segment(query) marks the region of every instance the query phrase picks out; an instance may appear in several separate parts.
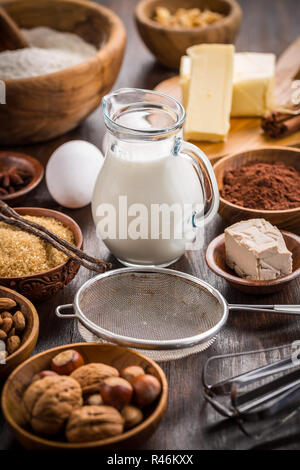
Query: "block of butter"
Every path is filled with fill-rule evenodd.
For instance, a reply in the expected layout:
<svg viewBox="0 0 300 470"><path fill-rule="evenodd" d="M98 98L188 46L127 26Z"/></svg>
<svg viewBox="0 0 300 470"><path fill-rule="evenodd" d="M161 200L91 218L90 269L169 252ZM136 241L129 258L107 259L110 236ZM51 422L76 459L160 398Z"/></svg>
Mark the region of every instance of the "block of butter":
<svg viewBox="0 0 300 470"><path fill-rule="evenodd" d="M191 71L191 59L190 57L185 55L181 57L180 68L180 84L182 92L182 103L185 108L187 107L188 98L189 92L190 79Z"/></svg>
<svg viewBox="0 0 300 470"><path fill-rule="evenodd" d="M231 117L256 116L263 116L274 108L275 68L275 55L266 53L236 53L234 57L234 66L233 89Z"/></svg>
<svg viewBox="0 0 300 470"><path fill-rule="evenodd" d="M235 270L238 276L252 280L271 280L292 273L292 254L287 248L283 237L278 228L274 226L264 219L259 218L241 221L225 229L225 240L226 262L229 267Z"/></svg>
<svg viewBox="0 0 300 470"><path fill-rule="evenodd" d="M233 83L231 113L232 117L247 117L263 116L275 107L274 96L275 55L266 53L234 53L234 60ZM182 89L183 103L186 109L188 100L190 76L191 76L191 59L188 55L181 58L180 71L180 84Z"/></svg>
<svg viewBox="0 0 300 470"><path fill-rule="evenodd" d="M191 59L191 72L189 89L186 108L187 114L184 131L186 139L214 141L221 141L226 139L230 126L230 113L232 98L233 76L233 66L234 46L221 44L202 44L188 48L187 52Z"/></svg>

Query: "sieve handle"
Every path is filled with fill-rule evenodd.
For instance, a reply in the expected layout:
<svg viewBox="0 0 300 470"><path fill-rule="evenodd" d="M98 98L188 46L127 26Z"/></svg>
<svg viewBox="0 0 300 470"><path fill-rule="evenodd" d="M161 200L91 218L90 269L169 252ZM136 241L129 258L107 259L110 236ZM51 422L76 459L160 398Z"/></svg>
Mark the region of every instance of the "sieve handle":
<svg viewBox="0 0 300 470"><path fill-rule="evenodd" d="M208 158L200 148L190 143L177 139L174 150L174 156L178 155L179 157L187 159L193 166L198 176L200 184L202 188L204 196L204 219L202 214L195 214L193 217L193 226L198 228L203 221L205 225L211 221L218 211L219 205L219 193L217 181L211 164Z"/></svg>
<svg viewBox="0 0 300 470"><path fill-rule="evenodd" d="M73 309L71 310L74 311L73 308L73 304L64 304L66 305L57 306L57 307L55 311L57 317L62 318L66 318L70 319L73 318L77 318L77 315L73 313L65 314L61 311Z"/></svg>
<svg viewBox="0 0 300 470"><path fill-rule="evenodd" d="M294 316L300 315L300 305L242 305L237 304L233 305L229 305L229 309L231 310L250 311L256 312L277 313L292 315L296 315Z"/></svg>

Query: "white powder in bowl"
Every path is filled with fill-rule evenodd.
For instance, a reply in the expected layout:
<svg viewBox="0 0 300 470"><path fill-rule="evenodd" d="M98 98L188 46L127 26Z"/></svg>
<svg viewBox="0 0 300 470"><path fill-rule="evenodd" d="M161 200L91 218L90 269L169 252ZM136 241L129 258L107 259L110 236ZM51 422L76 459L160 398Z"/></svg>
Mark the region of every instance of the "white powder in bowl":
<svg viewBox="0 0 300 470"><path fill-rule="evenodd" d="M93 55L97 53L96 47L88 43L76 34L65 32L59 32L47 27L38 27L30 30L21 30L24 36L30 44L30 48L21 49L13 51L6 51L0 52L0 79L5 80L32 77L52 73L78 64L86 60Z"/></svg>

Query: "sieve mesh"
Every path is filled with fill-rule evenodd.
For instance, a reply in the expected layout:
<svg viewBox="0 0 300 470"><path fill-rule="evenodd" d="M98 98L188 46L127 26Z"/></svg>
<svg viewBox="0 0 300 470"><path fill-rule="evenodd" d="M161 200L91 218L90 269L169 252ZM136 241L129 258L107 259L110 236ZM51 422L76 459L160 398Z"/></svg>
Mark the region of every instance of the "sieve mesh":
<svg viewBox="0 0 300 470"><path fill-rule="evenodd" d="M115 334L141 340L163 341L170 340L180 340L191 337L209 330L218 324L224 316L224 306L219 299L204 286L190 280L176 275L176 271L166 270L160 270L160 272L141 272L123 269L110 276L97 277L80 291L77 298L77 306L84 317L95 325Z"/></svg>
<svg viewBox="0 0 300 470"><path fill-rule="evenodd" d="M194 346L182 349L168 350L148 350L136 348L131 348L145 355L154 361L163 362L174 360L178 360L191 355L205 351L209 347L213 344L216 338L215 337L206 342ZM108 342L98 337L91 332L86 328L78 321L78 330L83 340L87 342L108 343Z"/></svg>

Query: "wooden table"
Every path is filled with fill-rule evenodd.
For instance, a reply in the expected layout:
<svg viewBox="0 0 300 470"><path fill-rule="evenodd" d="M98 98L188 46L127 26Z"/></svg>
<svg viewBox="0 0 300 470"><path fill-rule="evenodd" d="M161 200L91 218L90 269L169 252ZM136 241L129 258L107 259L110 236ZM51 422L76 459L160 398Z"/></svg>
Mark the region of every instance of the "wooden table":
<svg viewBox="0 0 300 470"><path fill-rule="evenodd" d="M243 449L253 446L252 441L244 437L235 425L225 422L205 403L201 394L201 373L204 362L212 355L287 344L299 338L300 319L276 315L263 315L252 313L233 313L212 347L205 352L179 361L161 364L168 377L170 387L169 404L165 417L160 427L150 440L144 444L143 449ZM244 12L243 24L237 44L237 49L243 51L257 51L281 53L299 34L300 3L293 0L239 0ZM126 55L120 75L115 87L139 87L152 89L159 81L172 76L172 72L157 64L139 38L133 22L133 12L136 0L107 0L100 2L111 8L121 16L126 25L128 33L128 42ZM54 312L56 305L72 302L75 292L92 274L82 267L75 280L62 292L50 300L38 306L40 318L40 336L36 349L36 353L58 345L75 342L81 340L74 321L62 321L56 318ZM230 303L300 303L299 288L300 280L293 282L288 289L275 295L257 298L243 295L232 289L222 280L209 271L204 260L204 252L188 252L176 264L175 268L195 275L210 283L222 293ZM23 151L37 157L45 165L52 152L62 143L72 139L85 139L100 147L104 130L100 108L78 128L61 138L42 144L15 148L16 151ZM106 259L110 258L108 251L96 238L89 207L78 210L67 211L81 226L84 236L84 244L87 252ZM44 183L22 205L46 207L66 211L53 202ZM299 436L286 438L286 429L267 446L274 448L300 449ZM19 447L3 418L0 418L0 449L11 449ZM225 229L218 215L206 232L206 244ZM289 434L300 433L300 419L293 427L289 426ZM223 371L229 375L235 372L230 362ZM258 363L247 360L245 366L254 366ZM216 370L216 377L222 371ZM118 264L112 259L114 266Z"/></svg>

